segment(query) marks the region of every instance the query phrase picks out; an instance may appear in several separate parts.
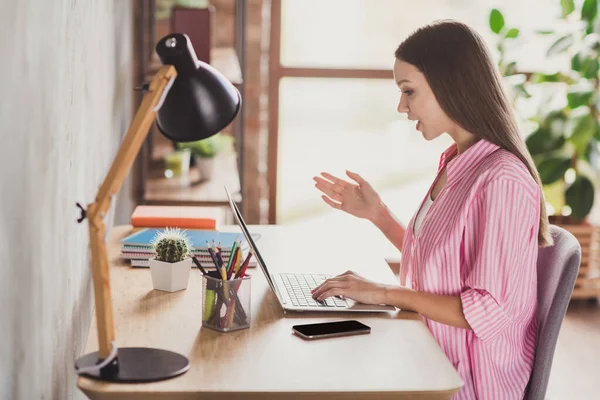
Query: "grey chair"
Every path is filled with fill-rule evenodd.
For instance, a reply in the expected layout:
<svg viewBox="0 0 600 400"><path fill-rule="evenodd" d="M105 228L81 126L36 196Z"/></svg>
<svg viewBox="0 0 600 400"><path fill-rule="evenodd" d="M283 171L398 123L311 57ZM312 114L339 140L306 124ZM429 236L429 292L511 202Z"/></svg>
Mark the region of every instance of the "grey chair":
<svg viewBox="0 0 600 400"><path fill-rule="evenodd" d="M538 330L536 351L534 364L525 400L544 400L556 345L561 325L565 315L572 293L579 270L581 257L581 247L576 238L569 232L564 229L554 225L550 225L551 234L554 240L554 246L540 249L537 263L538 287Z"/></svg>

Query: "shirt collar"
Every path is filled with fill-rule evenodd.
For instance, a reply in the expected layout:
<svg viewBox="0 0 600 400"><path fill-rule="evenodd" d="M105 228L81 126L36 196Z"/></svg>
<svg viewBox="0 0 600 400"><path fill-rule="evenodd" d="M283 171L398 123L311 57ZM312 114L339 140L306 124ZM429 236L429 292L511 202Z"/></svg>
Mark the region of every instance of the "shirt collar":
<svg viewBox="0 0 600 400"><path fill-rule="evenodd" d="M457 154L457 147L456 142L443 152L440 158L439 171L441 171L446 166L447 180L448 185L459 180L478 165L489 155L501 147L484 139L480 139L474 144L456 158L452 158Z"/></svg>

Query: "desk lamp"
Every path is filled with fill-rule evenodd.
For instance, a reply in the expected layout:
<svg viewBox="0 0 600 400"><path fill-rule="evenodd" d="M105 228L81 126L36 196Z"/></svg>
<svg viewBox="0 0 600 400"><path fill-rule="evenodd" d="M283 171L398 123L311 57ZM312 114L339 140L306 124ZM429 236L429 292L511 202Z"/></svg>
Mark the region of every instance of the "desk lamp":
<svg viewBox="0 0 600 400"><path fill-rule="evenodd" d="M86 210L78 204L82 214L78 222L88 219L92 270L98 335L99 351L87 354L76 360L75 367L78 374L97 379L114 382L149 382L172 378L186 372L189 368L189 360L184 356L167 350L141 347L118 348L116 344L105 233L104 216L109 209L112 197L118 192L140 149L155 118L161 133L175 142L187 142L205 139L219 132L233 121L241 106L241 98L237 89L218 71L206 63L199 61L188 37L183 34L170 34L160 40L155 48L163 65L153 78L104 181L101 186L94 202L89 204Z"/></svg>

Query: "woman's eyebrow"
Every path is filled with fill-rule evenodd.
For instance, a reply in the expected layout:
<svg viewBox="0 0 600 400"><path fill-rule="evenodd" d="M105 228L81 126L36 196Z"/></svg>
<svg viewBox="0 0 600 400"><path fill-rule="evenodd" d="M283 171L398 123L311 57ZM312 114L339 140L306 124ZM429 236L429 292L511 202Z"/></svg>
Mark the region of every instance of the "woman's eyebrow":
<svg viewBox="0 0 600 400"><path fill-rule="evenodd" d="M409 82L410 83L411 81L407 79L402 79L396 82L398 86L405 82Z"/></svg>

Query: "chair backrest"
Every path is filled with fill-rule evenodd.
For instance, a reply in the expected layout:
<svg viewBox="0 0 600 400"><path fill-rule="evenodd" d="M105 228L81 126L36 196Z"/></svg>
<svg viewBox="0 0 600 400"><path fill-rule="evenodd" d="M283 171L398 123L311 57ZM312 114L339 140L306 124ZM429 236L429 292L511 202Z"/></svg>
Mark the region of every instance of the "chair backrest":
<svg viewBox="0 0 600 400"><path fill-rule="evenodd" d="M581 255L581 247L576 238L569 232L564 229L554 225L550 225L551 234L554 240L553 246L540 249L537 262L538 290L538 329L536 351L534 364L525 400L544 400L556 345L561 325L569 303L579 270Z"/></svg>

